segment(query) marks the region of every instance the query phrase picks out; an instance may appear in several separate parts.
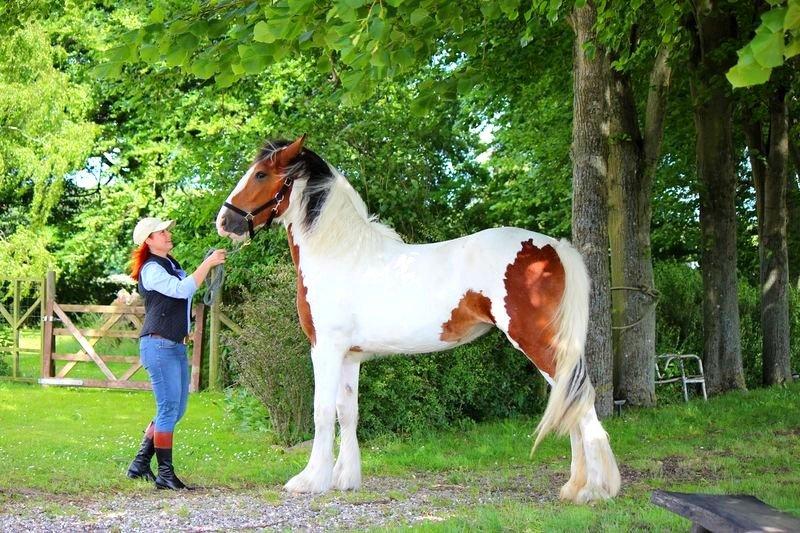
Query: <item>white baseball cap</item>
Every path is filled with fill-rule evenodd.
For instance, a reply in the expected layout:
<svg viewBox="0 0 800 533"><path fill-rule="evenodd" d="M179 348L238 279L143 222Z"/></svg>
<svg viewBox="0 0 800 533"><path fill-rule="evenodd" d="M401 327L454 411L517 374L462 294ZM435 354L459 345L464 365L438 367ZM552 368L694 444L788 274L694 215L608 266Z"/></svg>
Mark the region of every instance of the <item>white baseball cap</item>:
<svg viewBox="0 0 800 533"><path fill-rule="evenodd" d="M150 217L142 219L137 223L133 232L133 241L136 246L141 245L152 233L172 228L175 224L175 220L162 220L158 218Z"/></svg>

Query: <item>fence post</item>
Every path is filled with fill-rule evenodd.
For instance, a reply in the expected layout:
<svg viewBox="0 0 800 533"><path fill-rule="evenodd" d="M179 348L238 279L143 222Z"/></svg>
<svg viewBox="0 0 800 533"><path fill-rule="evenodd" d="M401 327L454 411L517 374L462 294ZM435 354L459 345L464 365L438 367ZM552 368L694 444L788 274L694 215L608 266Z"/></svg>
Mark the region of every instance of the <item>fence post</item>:
<svg viewBox="0 0 800 533"><path fill-rule="evenodd" d="M204 341L205 310L206 305L199 303L194 306L195 312L195 328L193 344L191 377L190 384L190 392L198 392L200 389L202 356Z"/></svg>
<svg viewBox="0 0 800 533"><path fill-rule="evenodd" d="M20 343L20 309L21 287L21 280L17 279L14 282L12 309L12 338L13 342L12 353L12 378L19 378L19 365Z"/></svg>
<svg viewBox="0 0 800 533"><path fill-rule="evenodd" d="M52 356L55 346L55 341L53 333L53 321L54 303L56 295L55 288L55 271L48 271L43 285L44 291L43 297L46 301L44 308L42 334L42 369L41 373L43 378L52 378L55 373L55 365Z"/></svg>
<svg viewBox="0 0 800 533"><path fill-rule="evenodd" d="M221 386L219 372L219 344L220 322L220 296L219 292L212 303L210 311L209 332L209 390L220 390Z"/></svg>

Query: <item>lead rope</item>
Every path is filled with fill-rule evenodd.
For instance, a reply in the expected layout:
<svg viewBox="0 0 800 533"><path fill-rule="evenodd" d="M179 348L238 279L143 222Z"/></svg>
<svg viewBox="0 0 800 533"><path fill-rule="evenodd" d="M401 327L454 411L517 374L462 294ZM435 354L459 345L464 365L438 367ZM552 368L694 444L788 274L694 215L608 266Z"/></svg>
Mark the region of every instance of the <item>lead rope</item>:
<svg viewBox="0 0 800 533"><path fill-rule="evenodd" d="M224 282L225 274L224 263L211 268L206 278L207 289L203 297L203 301L205 305L210 306L214 303L218 292L220 291ZM234 249L228 253L226 257L228 258L238 253L253 241L249 239L246 243ZM208 249L205 255L204 260L210 256L216 249L212 247Z"/></svg>

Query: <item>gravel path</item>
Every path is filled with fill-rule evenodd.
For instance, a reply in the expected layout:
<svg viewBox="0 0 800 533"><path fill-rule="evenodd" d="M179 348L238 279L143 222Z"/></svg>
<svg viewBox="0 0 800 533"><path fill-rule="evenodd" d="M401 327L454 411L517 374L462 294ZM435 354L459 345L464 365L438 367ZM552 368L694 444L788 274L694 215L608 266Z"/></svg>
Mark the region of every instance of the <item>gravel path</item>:
<svg viewBox="0 0 800 533"><path fill-rule="evenodd" d="M139 494L109 495L93 497L54 495L33 491L0 491L0 531L60 532L65 531L186 531L299 530L308 531L357 530L386 525L398 526L443 521L462 508L512 499L532 502L547 500L553 496L539 493L523 478L507 481L500 486L483 483L459 485L449 484L434 478L419 479L374 478L365 480L362 491L346 493L337 491L315 496L291 496L278 487L256 490L201 489L181 493L165 492L146 489Z"/></svg>

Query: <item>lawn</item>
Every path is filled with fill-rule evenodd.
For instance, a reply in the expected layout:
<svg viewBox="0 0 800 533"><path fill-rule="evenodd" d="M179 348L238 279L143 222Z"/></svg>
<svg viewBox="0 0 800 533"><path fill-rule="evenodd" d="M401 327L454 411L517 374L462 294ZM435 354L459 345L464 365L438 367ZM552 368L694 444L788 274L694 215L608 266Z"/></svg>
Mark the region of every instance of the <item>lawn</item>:
<svg viewBox="0 0 800 533"><path fill-rule="evenodd" d="M499 504L454 509L447 521L423 526L425 530L504 529L544 531L648 529L686 531L690 523L648 502L653 489L695 492L751 494L784 511L800 515L800 391L800 384L787 387L731 394L718 398L639 411L629 410L605 423L620 463L624 486L618 499L593 506L578 506L559 502L555 497L569 470L568 439L548 437L531 460L529 456L534 419L505 420L401 438L389 436L361 443L365 477L416 478L421 485L433 477L472 490L508 490L513 496ZM106 495L152 491L148 484L128 481L123 475L153 408L148 392L70 389L0 382L0 507L16 494L30 490L39 494ZM279 494L280 485L305 465L308 448L286 449L272 444L269 432L241 430L241 423L226 411L224 395L205 392L191 395L189 411L176 432L176 460L191 482L232 491L262 488ZM522 478L531 492L529 499L513 491Z"/></svg>

